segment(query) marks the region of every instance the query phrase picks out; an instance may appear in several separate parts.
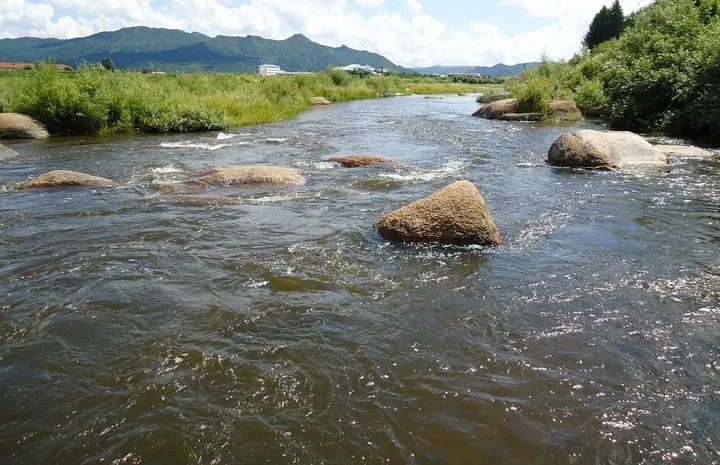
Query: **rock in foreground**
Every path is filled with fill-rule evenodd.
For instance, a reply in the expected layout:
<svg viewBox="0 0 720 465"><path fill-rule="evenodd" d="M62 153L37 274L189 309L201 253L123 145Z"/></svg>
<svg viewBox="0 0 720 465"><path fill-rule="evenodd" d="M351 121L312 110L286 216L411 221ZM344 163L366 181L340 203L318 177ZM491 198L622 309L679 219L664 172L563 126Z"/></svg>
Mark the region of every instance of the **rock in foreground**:
<svg viewBox="0 0 720 465"><path fill-rule="evenodd" d="M537 112L520 112L519 103L517 99L504 99L485 104L472 115L488 119L494 119L510 121L537 121L541 119L547 119L560 122L572 122L582 119L582 114L575 104L569 101L556 100L549 103L547 114L541 114Z"/></svg>
<svg viewBox="0 0 720 465"><path fill-rule="evenodd" d="M580 130L573 133L561 135L551 146L548 153L548 161L551 165L597 169L613 169L620 168L626 165L642 164L659 165L666 163L666 156L654 147L642 137L630 132L613 132L590 130Z"/></svg>
<svg viewBox="0 0 720 465"><path fill-rule="evenodd" d="M301 185L306 182L299 170L290 168L268 165L240 165L236 166L217 167L212 169L209 173L197 179L200 184L211 185L265 184L292 185Z"/></svg>
<svg viewBox="0 0 720 465"><path fill-rule="evenodd" d="M71 187L80 186L105 187L116 186L115 182L109 179L104 178L91 175L85 173L65 170L56 170L44 173L20 185L18 189L23 190L39 188Z"/></svg>
<svg viewBox="0 0 720 465"><path fill-rule="evenodd" d="M310 103L312 105L330 105L331 103L329 100L323 97L315 97L311 98Z"/></svg>
<svg viewBox="0 0 720 465"><path fill-rule="evenodd" d="M32 138L34 139L47 138L49 135L46 129L39 123L27 115L16 113L0 113L0 139L5 138Z"/></svg>
<svg viewBox="0 0 720 465"><path fill-rule="evenodd" d="M351 155L349 156L338 156L330 158L330 160L339 163L345 167L352 168L370 166L381 164L391 163L394 161L377 156L371 155Z"/></svg>
<svg viewBox="0 0 720 465"><path fill-rule="evenodd" d="M500 234L483 198L475 186L470 181L458 181L425 198L382 216L374 225L384 239L395 241L467 245L471 244L496 246L500 244Z"/></svg>

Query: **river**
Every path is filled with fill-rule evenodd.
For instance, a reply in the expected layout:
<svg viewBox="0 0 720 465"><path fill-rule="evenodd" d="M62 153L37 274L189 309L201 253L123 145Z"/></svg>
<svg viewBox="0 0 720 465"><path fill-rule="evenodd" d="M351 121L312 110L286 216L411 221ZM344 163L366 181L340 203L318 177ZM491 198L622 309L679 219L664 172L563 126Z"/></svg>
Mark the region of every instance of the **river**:
<svg viewBox="0 0 720 465"><path fill-rule="evenodd" d="M350 103L315 109L287 122L239 129L226 133L63 138L10 145L20 155L0 165L0 363L0 456L4 465L61 464L505 464L720 464L720 161L675 158L667 167L608 172L557 169L544 164L548 147L567 127L488 121L468 116L478 107L471 95L440 100L406 97ZM382 241L371 225L384 212L430 194L457 179L472 180L484 196L504 238L500 248L397 245ZM302 169L308 183L299 187L234 187L213 192L235 197L231 205L206 205L169 199L157 187L197 168L244 163L274 164ZM17 191L13 186L40 172L63 168L116 179L121 187ZM379 154L402 162L398 164L348 170L326 160L335 154Z"/></svg>

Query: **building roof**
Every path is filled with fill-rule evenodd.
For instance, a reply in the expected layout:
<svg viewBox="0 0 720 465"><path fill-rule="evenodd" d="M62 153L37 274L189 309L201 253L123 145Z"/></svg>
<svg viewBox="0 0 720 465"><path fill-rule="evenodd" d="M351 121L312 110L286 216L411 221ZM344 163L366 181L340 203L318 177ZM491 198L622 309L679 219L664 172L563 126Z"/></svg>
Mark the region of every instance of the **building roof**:
<svg viewBox="0 0 720 465"><path fill-rule="evenodd" d="M18 70L31 69L37 66L33 63L9 62L4 61L0 60L0 70ZM55 66L61 70L70 70L71 68L70 66L62 64L55 64Z"/></svg>

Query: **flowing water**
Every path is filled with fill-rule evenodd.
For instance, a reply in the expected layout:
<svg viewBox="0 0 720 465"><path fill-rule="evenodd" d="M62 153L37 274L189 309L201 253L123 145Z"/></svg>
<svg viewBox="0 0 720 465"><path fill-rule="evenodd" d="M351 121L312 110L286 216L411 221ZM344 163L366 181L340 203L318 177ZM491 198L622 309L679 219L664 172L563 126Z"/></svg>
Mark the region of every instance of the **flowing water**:
<svg viewBox="0 0 720 465"><path fill-rule="evenodd" d="M460 464L719 464L720 452L720 161L675 158L667 167L608 173L557 169L544 164L547 148L567 127L486 121L469 116L478 104L469 96L433 100L411 97L349 103L309 111L293 121L217 134L69 138L12 144L18 155L0 165L0 392L0 463L5 464ZM486 199L505 240L501 248L389 245L374 232L372 223L384 212L431 193L457 179L473 180ZM209 192L233 198L227 205L166 195L159 188L203 167L243 163L270 163L302 169L308 181L303 187L234 187ZM14 186L35 174L60 167L117 179L120 188L17 191ZM334 154L375 153L399 160L400 164L347 170L327 161Z"/></svg>

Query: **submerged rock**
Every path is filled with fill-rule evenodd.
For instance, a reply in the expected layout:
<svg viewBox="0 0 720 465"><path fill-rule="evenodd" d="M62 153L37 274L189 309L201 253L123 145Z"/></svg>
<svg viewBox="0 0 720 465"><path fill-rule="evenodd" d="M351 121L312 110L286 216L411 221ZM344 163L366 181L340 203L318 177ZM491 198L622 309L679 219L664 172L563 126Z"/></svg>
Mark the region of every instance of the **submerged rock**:
<svg viewBox="0 0 720 465"><path fill-rule="evenodd" d="M333 102L331 102L327 99L323 97L314 97L310 99L310 104L313 105L329 105Z"/></svg>
<svg viewBox="0 0 720 465"><path fill-rule="evenodd" d="M393 160L386 159L378 156L370 155L352 155L348 156L338 156L330 158L330 160L339 163L345 167L352 168L369 166L381 164L393 163Z"/></svg>
<svg viewBox="0 0 720 465"><path fill-rule="evenodd" d="M620 168L626 165L641 164L659 165L666 163L666 156L654 147L642 137L630 132L614 132L590 130L580 130L573 133L563 134L553 143L548 152L548 161L550 165L599 169L613 169Z"/></svg>
<svg viewBox="0 0 720 465"><path fill-rule="evenodd" d="M429 100L440 100L445 98L441 96L432 95L428 95L424 97L424 99Z"/></svg>
<svg viewBox="0 0 720 465"><path fill-rule="evenodd" d="M113 180L95 176L80 172L64 170L55 170L47 172L33 178L19 186L20 190L40 188L68 187L81 186L108 187L117 185Z"/></svg>
<svg viewBox="0 0 720 465"><path fill-rule="evenodd" d="M49 135L46 129L38 122L26 115L17 113L0 113L0 139L5 138L32 138L34 139L47 138Z"/></svg>
<svg viewBox="0 0 720 465"><path fill-rule="evenodd" d="M708 158L717 155L716 153L695 146L675 145L656 145L655 149L659 151L666 156L669 157L675 156L687 158Z"/></svg>
<svg viewBox="0 0 720 465"><path fill-rule="evenodd" d="M13 150L6 146L2 144L0 144L0 162L6 161L16 157L17 153Z"/></svg>
<svg viewBox="0 0 720 465"><path fill-rule="evenodd" d="M517 99L504 99L488 103L475 112L473 116L489 119L494 119L512 121L536 121L547 118L554 121L563 122L572 122L582 119L582 114L575 104L569 101L556 100L549 103L547 115L536 112L520 112L519 103Z"/></svg>
<svg viewBox="0 0 720 465"><path fill-rule="evenodd" d="M202 185L227 185L252 184L302 185L306 181L299 170L295 169L269 165L240 165L236 166L215 167L209 173L195 180Z"/></svg>
<svg viewBox="0 0 720 465"><path fill-rule="evenodd" d="M175 203L192 206L230 205L233 205L245 203L244 199L238 197L205 195L196 195L191 194L187 195L173 195L163 196L159 198L161 201Z"/></svg>
<svg viewBox="0 0 720 465"><path fill-rule="evenodd" d="M425 198L382 216L375 224L377 231L387 240L407 242L419 242L464 245L476 244L496 246L500 244L500 233L483 198L475 186L470 181L458 181Z"/></svg>

